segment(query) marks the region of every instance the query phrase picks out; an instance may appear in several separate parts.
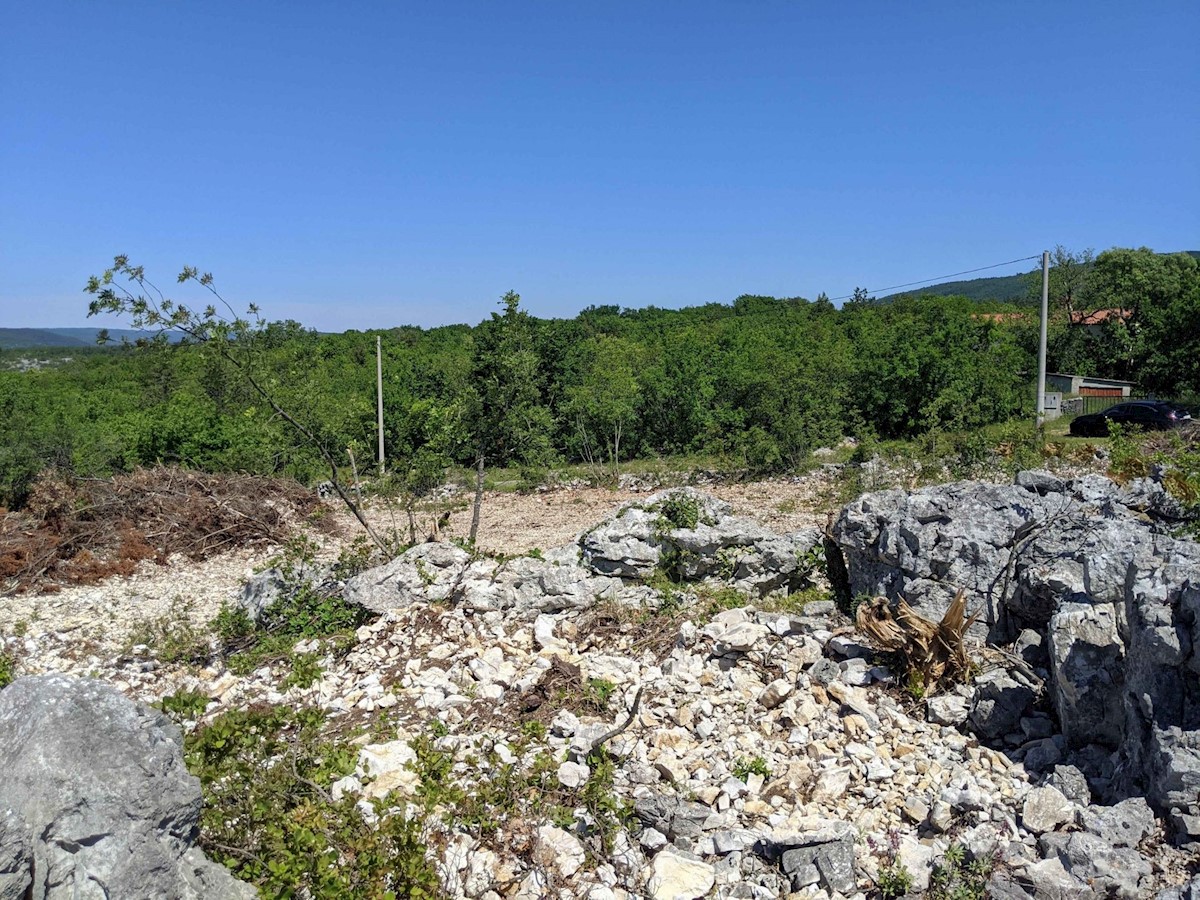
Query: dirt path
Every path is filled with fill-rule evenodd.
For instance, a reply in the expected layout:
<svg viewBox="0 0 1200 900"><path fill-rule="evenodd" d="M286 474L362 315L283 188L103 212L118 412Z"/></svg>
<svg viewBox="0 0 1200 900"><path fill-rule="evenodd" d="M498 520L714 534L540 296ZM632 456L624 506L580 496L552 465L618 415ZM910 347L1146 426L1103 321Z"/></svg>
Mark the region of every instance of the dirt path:
<svg viewBox="0 0 1200 900"><path fill-rule="evenodd" d="M647 497L652 491L617 490L594 488L566 488L528 494L489 492L484 495L478 540L483 551L513 554L554 547L570 542L581 532L616 513L622 507ZM737 515L756 520L772 530L784 533L808 525L824 525L829 512L834 508L832 482L821 472L793 478L734 484L701 485L697 488L729 502ZM459 494L457 507L451 514L448 528L442 530L442 538L465 538L470 532L471 511L468 494ZM376 524L407 528L403 513L390 514L386 508L378 507L371 511ZM351 536L358 527L347 515L344 525L346 534ZM431 523L427 514L419 524L424 535Z"/></svg>

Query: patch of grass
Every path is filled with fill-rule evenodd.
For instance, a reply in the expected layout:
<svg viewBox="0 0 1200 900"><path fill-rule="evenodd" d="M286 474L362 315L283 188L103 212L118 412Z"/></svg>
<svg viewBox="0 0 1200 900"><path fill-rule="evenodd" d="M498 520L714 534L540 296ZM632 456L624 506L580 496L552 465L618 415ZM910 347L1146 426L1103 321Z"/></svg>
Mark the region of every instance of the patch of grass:
<svg viewBox="0 0 1200 900"><path fill-rule="evenodd" d="M781 594L770 594L757 601L758 608L765 612L779 613L797 616L802 615L806 606L811 603L825 601L833 599L831 594L826 590L816 587L809 587L802 590L791 592L785 595Z"/></svg>

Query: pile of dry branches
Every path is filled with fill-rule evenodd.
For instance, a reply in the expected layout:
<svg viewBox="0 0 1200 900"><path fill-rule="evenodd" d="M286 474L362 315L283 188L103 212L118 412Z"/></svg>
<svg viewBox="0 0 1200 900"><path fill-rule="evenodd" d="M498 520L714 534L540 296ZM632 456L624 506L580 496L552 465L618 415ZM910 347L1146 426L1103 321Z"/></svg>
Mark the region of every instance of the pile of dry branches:
<svg viewBox="0 0 1200 900"><path fill-rule="evenodd" d="M886 598L878 597L863 602L856 611L857 626L880 650L896 654L901 658L908 684L921 687L923 692L931 692L944 682L960 681L968 674L971 664L965 645L965 635L977 617L965 618L966 601L964 591L960 590L940 622L934 622L920 615L901 597L893 609Z"/></svg>
<svg viewBox="0 0 1200 900"><path fill-rule="evenodd" d="M108 479L77 479L55 471L40 476L24 509L0 517L0 593L13 593L71 583L91 583L114 574L130 575L142 560L155 559L163 564L174 553L199 561L232 548L280 543L300 521L311 520L321 504L317 496L294 481L242 475L212 475L159 466Z"/></svg>

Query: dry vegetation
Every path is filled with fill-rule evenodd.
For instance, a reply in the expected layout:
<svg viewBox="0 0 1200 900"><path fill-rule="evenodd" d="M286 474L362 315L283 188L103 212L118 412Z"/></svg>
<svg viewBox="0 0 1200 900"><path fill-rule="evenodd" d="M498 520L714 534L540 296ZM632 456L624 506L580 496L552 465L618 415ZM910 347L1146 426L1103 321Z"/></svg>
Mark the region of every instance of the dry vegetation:
<svg viewBox="0 0 1200 900"><path fill-rule="evenodd" d="M960 590L940 622L934 622L920 615L901 598L893 609L886 598L878 597L862 603L857 610L857 626L880 650L900 655L909 685L920 688L921 693L932 692L940 683L964 679L969 670L971 662L964 643L965 635L977 617L965 618L966 594Z"/></svg>
<svg viewBox="0 0 1200 900"><path fill-rule="evenodd" d="M53 590L64 584L92 584L112 575L131 575L145 559L164 563L175 554L197 562L232 549L282 543L299 522L320 523L323 508L315 494L293 481L241 475L211 475L157 466L108 479L78 479L51 471L40 476L25 507L17 512L4 511L0 523L0 593Z"/></svg>

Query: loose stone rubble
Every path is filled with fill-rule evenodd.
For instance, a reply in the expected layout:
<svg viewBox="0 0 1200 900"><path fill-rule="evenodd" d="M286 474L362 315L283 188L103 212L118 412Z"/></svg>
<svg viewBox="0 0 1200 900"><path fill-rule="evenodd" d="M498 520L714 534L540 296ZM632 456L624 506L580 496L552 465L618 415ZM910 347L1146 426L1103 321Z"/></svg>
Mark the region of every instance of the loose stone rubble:
<svg viewBox="0 0 1200 900"><path fill-rule="evenodd" d="M914 494L869 494L847 507L833 529L855 592L901 593L928 614L964 586L988 631L1008 644L1005 654L977 649L984 668L972 682L923 699L909 695L832 600L788 601L810 577L817 530L779 536L731 515L720 500L684 491L699 513L693 529L663 519L664 502L678 492L655 494L541 558L479 559L449 544L424 544L347 582L344 596L379 614L344 655L321 641L302 641L296 650L321 654L322 678L308 688L277 689L283 672L267 667L242 678L215 666L197 671L159 666L149 650L135 656L69 658L56 640L29 634L22 667L36 672L41 660L77 674L97 674L144 701L181 689L204 690L211 699L207 716L256 702L317 705L344 728L363 727L357 772L332 785L333 796L417 798L420 777L414 745L420 737L454 758L452 776L464 786L550 755L556 784L578 792L598 776L597 741L611 764L611 793L631 815L603 842L598 821L580 806L564 821L514 814L484 839L427 815L445 890L455 898L864 898L878 896L881 874L899 862L922 892L953 847L989 868L988 897L1200 897L1187 871L1196 795L1187 761L1195 734L1196 547L1137 517L1170 508L1150 484L1128 490L1094 479L1068 483L1025 473L1017 486L953 485ZM0 816L0 898L8 849L23 846ZM745 593L741 605L721 609L704 603L728 587ZM578 695L594 683L608 684L608 701L587 707ZM686 583L664 596L663 567ZM665 620L672 626L664 641L654 629ZM535 718L545 731L520 727Z"/></svg>

